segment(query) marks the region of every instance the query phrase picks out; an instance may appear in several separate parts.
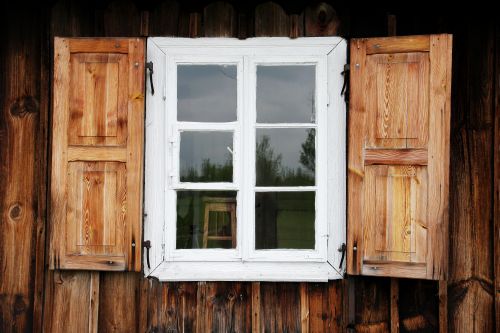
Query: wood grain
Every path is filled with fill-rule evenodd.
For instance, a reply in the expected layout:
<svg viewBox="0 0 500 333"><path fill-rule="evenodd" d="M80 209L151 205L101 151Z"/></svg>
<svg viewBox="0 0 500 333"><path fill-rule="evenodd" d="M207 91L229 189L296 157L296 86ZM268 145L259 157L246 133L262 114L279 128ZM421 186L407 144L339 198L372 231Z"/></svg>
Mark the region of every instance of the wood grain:
<svg viewBox="0 0 500 333"><path fill-rule="evenodd" d="M0 307L0 331L30 331L34 329L33 306L38 316L41 310L39 303L42 291L40 281L34 278L43 279L39 269L43 266L44 254L45 202L44 181L46 165L42 163L47 145L46 135L48 114L46 96L42 104L42 88L40 81L42 77L41 30L46 29L36 8L24 8L11 6L2 17L2 45L0 53L0 144ZM31 22L28 26L24 22Z"/></svg>
<svg viewBox="0 0 500 333"><path fill-rule="evenodd" d="M365 152L364 161L365 165L392 165L396 164L401 165L427 165L427 159L428 153L426 149L366 149Z"/></svg>
<svg viewBox="0 0 500 333"><path fill-rule="evenodd" d="M51 8L40 3L34 7L12 1L1 14L2 31L0 101L2 113L0 119L0 167L3 176L0 182L0 208L3 218L20 213L18 220L0 219L0 265L8 274L0 276L0 331L86 332L88 328L90 272L64 272L44 270L44 229L47 224L44 199L47 187L47 146L44 142L49 124L48 104L54 103L48 92L52 75L39 76L38 67L49 74L53 36L103 36L106 29L122 36L138 36L143 30L138 18L141 10L150 10L149 34L169 36L179 35L180 10L187 12L188 27L196 28L199 36L204 34L199 22L205 21L203 9L189 2L169 1L154 1L147 5L127 5L134 10L110 10L107 3L59 0L51 3ZM411 9L398 12L398 32L405 34L449 31L454 33L452 138L451 183L451 204L449 306L449 331L487 332L499 330L498 233L498 190L499 123L498 100L500 83L498 73L498 31L495 40L490 33L499 25L482 12L453 15ZM118 322L122 316L137 332L168 332L177 327L178 332L192 332L197 322L196 309L197 283L162 283L140 277L139 273L129 282L112 273L99 273L100 277L110 274L108 286L113 286L117 292L131 287L139 296L134 303L106 292L106 308L100 310L100 316L110 317L109 323ZM446 323L438 311L436 282L401 279L399 307L401 330L408 332L433 332ZM388 279L362 277L356 288L356 314L351 326L361 332L389 331L391 325L387 303L389 299ZM385 15L392 9L382 5L371 11L360 11L353 5L332 3L342 21L341 33L350 36L371 36L385 34ZM352 276L345 280L328 283L329 301L325 310L330 331L347 331L346 322L339 319L348 313L340 285L354 282ZM239 37L254 36L254 5L232 3L238 10ZM296 13L303 9L292 3L278 2L286 9ZM7 205L5 201L20 197L20 206ZM26 112L38 104L39 114ZM322 297L323 291L310 294L310 298ZM127 303L127 311L114 311L114 307L122 308ZM20 239L19 248L11 246L12 242ZM24 116L16 117L10 114L11 105L15 113ZM306 9L304 31L308 34ZM319 324L321 310L315 306ZM106 21L104 13L114 12ZM39 52L43 53L44 60L40 62ZM104 327L113 332L113 325ZM174 320L179 326L169 326ZM52 38L43 37L48 31Z"/></svg>
<svg viewBox="0 0 500 333"><path fill-rule="evenodd" d="M392 53L413 52L425 52L430 50L430 43L429 36L408 36L406 37L399 37L395 39L392 37L370 38L367 42L366 50L367 54L388 54Z"/></svg>
<svg viewBox="0 0 500 333"><path fill-rule="evenodd" d="M281 6L273 2L266 2L255 7L255 37L264 36L289 36L290 28L290 21L288 16Z"/></svg>
<svg viewBox="0 0 500 333"><path fill-rule="evenodd" d="M51 236L50 267L55 268L109 270L141 270L140 252L142 219L142 179L144 88L144 41L137 39L96 39L97 49L89 53L80 52L73 54L71 45L76 42L76 49L81 51L82 40L87 46L93 43L89 39L55 39L55 51L54 100L52 185L51 189L53 230ZM103 44L127 46L127 54L111 54L107 51L97 52Z"/></svg>
<svg viewBox="0 0 500 333"><path fill-rule="evenodd" d="M304 17L305 15L305 36L334 36L338 35L340 20L334 8L329 4L324 2L320 2L314 5L306 7Z"/></svg>
<svg viewBox="0 0 500 333"><path fill-rule="evenodd" d="M448 187L451 75L451 37L447 35L399 37L355 40L351 41L351 96L349 126L348 181L348 259L348 272L352 274L435 279L445 278L447 262ZM430 47L421 44L430 38Z"/></svg>
<svg viewBox="0 0 500 333"><path fill-rule="evenodd" d="M232 4L226 2L218 1L208 5L204 9L204 33L205 37L235 37L237 33L237 21L236 12Z"/></svg>

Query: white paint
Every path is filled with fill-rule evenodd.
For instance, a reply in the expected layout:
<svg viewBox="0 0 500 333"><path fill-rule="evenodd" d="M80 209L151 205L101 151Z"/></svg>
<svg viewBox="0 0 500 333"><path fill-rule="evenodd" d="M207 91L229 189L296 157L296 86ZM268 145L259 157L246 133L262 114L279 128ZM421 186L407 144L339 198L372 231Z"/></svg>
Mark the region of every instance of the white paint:
<svg viewBox="0 0 500 333"><path fill-rule="evenodd" d="M146 154L145 210L146 214L144 237L152 241L150 256L152 270L145 269L145 274L157 277L163 281L323 281L341 278L344 267L338 269L341 254L336 250L345 242L346 180L346 117L345 103L340 93L343 82L341 73L346 62L346 41L339 37L279 38L253 38L245 40L222 38L201 38L197 39L156 37L148 39L148 61L154 61L156 95L152 96L147 85ZM180 189L192 189L237 190L237 249L176 249L176 190ZM255 163L255 128L314 128L316 132L316 185L297 187L255 187L255 170L248 171ZM256 68L257 64L312 64L316 66L316 124L256 124ZM310 250L255 250L254 209L255 191L278 191L316 191L315 248ZM237 121L224 123L177 122L177 102L176 65L189 63L204 64L233 64L237 66ZM180 183L179 178L179 141L181 132L190 130L233 131L233 183ZM166 99L159 95L159 91L166 91ZM160 246L165 243L165 250Z"/></svg>

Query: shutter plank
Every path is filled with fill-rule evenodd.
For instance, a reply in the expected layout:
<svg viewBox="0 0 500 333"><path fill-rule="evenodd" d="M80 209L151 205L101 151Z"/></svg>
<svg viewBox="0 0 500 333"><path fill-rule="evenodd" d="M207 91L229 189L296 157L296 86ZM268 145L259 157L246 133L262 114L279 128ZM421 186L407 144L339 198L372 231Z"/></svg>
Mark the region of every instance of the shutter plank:
<svg viewBox="0 0 500 333"><path fill-rule="evenodd" d="M353 40L351 44L351 99L349 125L348 224L348 273L353 274L414 278L441 279L446 277L447 255L448 190L451 63L451 35L433 35Z"/></svg>
<svg viewBox="0 0 500 333"><path fill-rule="evenodd" d="M138 272L141 268L140 251L142 215L142 173L144 94L144 41L139 39L73 39L55 38L54 100L52 180L51 189L52 211L51 219L52 223L50 265L52 269L81 269L114 271L133 270Z"/></svg>

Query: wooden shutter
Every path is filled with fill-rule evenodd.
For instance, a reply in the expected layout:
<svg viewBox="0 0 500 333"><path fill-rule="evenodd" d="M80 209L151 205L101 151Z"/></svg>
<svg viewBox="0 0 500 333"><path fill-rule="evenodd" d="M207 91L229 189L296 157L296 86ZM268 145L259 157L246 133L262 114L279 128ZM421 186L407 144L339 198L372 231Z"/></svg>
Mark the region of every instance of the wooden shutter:
<svg viewBox="0 0 500 333"><path fill-rule="evenodd" d="M51 215L51 238L50 267L54 269L81 269L115 271L131 270L141 271L142 179L144 104L144 39L81 39L55 38L55 44L53 92L54 96L52 132Z"/></svg>
<svg viewBox="0 0 500 333"><path fill-rule="evenodd" d="M348 191L348 274L355 274L428 279L441 279L446 277L447 265L450 100L452 39L450 35L355 39L351 41L351 93L349 121Z"/></svg>

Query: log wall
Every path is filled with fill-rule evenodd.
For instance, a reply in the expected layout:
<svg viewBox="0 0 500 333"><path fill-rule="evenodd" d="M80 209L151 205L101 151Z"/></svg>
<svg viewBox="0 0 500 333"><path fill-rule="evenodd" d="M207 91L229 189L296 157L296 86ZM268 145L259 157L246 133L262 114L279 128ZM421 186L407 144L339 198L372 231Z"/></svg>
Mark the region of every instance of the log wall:
<svg viewBox="0 0 500 333"><path fill-rule="evenodd" d="M8 4L0 14L0 259L0 332L349 332L493 332L500 327L499 275L500 157L500 27L492 14L477 11L450 16L444 11L414 10L405 12L383 7L361 9L342 2L324 3L302 1L262 2L154 1L141 4L130 1L87 1L59 0L47 5ZM448 282L419 281L356 277L325 283L256 283L234 282L163 283L142 277L141 273L95 273L79 271L48 271L46 263L49 206L47 200L51 97L52 46L53 36L172 36L195 37L309 36L338 35L353 37L434 33L454 33L451 154L450 211L450 273Z"/></svg>

